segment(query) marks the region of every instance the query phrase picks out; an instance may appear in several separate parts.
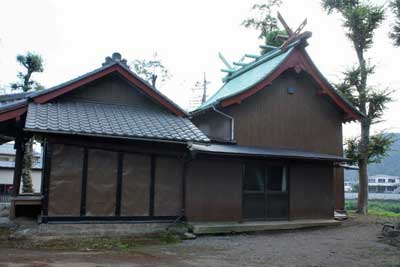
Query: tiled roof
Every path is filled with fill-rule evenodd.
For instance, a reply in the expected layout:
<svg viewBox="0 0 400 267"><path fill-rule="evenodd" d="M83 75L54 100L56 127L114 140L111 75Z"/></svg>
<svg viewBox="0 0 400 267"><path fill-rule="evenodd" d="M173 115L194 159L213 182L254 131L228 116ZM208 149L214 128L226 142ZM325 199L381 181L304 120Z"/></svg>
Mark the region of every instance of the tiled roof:
<svg viewBox="0 0 400 267"><path fill-rule="evenodd" d="M8 102L12 102L23 99L27 99L29 95L30 95L34 92L22 92L24 93L20 93L6 94L0 95L0 105L4 105L3 104Z"/></svg>
<svg viewBox="0 0 400 267"><path fill-rule="evenodd" d="M32 103L29 105L25 128L31 131L39 131L72 134L103 136L126 138L137 138L166 140L187 142L186 141L208 142L209 140L189 119L176 116L163 110L139 106L127 106L88 102L58 102L54 103L38 104Z"/></svg>
<svg viewBox="0 0 400 267"><path fill-rule="evenodd" d="M8 94L0 95L0 111L5 110L6 110L19 106L26 104L27 102L28 97L34 93L32 92L23 92L25 93L20 93Z"/></svg>

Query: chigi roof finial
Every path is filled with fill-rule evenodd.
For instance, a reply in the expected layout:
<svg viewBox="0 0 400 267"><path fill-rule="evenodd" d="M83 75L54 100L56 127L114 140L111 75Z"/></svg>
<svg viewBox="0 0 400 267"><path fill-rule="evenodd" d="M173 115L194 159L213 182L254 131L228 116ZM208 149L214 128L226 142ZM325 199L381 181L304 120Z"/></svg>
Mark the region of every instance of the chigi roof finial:
<svg viewBox="0 0 400 267"><path fill-rule="evenodd" d="M121 54L117 52L114 52L111 57L109 56L106 57L104 63L102 63L102 66L105 66L111 64L115 62L119 62L125 66L125 67L129 68L128 63L127 65L127 60L122 58Z"/></svg>

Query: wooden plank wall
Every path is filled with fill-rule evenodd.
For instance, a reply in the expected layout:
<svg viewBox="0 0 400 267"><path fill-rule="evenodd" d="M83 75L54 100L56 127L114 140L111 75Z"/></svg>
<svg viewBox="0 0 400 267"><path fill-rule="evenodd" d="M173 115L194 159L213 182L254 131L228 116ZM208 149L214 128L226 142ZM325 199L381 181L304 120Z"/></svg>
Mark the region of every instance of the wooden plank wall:
<svg viewBox="0 0 400 267"><path fill-rule="evenodd" d="M319 94L317 86L306 73L298 74L291 71L285 73L268 87L238 104L221 110L235 118L235 139L239 145L296 149L342 156L342 114L327 98ZM201 129L209 129L210 136L228 136L229 128L216 127L217 120L221 115L211 111L193 119L194 123ZM288 94L288 88L294 88L294 94Z"/></svg>
<svg viewBox="0 0 400 267"><path fill-rule="evenodd" d="M134 105L150 107L161 107L160 105L155 103L142 93L136 88L130 84L117 74L112 74L105 77L95 81L78 89L64 95L59 98L61 100L66 100L79 101L79 100L96 102L103 103L113 104L130 105Z"/></svg>
<svg viewBox="0 0 400 267"><path fill-rule="evenodd" d="M290 166L290 177L289 216L291 220L296 219L310 219L333 218L334 206L334 191L333 187L334 179L333 166L330 164L306 163L292 163Z"/></svg>
<svg viewBox="0 0 400 267"><path fill-rule="evenodd" d="M188 164L186 180L186 214L188 221L241 221L242 203L241 199L242 193L242 165L239 161L215 160L195 160Z"/></svg>

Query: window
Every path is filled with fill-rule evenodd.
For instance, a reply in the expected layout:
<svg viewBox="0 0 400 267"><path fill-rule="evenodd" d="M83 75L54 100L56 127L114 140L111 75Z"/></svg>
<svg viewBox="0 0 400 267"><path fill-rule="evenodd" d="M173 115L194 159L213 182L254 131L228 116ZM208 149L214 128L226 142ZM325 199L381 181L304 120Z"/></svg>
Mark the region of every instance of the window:
<svg viewBox="0 0 400 267"><path fill-rule="evenodd" d="M388 182L391 183L395 183L397 181L394 179L388 179Z"/></svg>
<svg viewBox="0 0 400 267"><path fill-rule="evenodd" d="M380 178L379 180L378 178L378 183L385 183L385 179Z"/></svg>
<svg viewBox="0 0 400 267"><path fill-rule="evenodd" d="M246 165L245 174L244 184L243 187L245 192L248 193L252 193L252 192L256 193L260 193L264 192L265 184L264 174L264 170L261 166L255 165L249 165Z"/></svg>
<svg viewBox="0 0 400 267"><path fill-rule="evenodd" d="M375 183L375 179L368 179L369 183Z"/></svg>
<svg viewBox="0 0 400 267"><path fill-rule="evenodd" d="M268 167L268 180L267 187L268 191L282 192L286 192L287 190L287 185L286 168L281 166L271 166L273 167Z"/></svg>
<svg viewBox="0 0 400 267"><path fill-rule="evenodd" d="M263 167L259 165L250 165L246 165L244 184L244 191L250 193L262 193L266 190L272 192L287 192L287 181L286 168L282 166L271 166Z"/></svg>

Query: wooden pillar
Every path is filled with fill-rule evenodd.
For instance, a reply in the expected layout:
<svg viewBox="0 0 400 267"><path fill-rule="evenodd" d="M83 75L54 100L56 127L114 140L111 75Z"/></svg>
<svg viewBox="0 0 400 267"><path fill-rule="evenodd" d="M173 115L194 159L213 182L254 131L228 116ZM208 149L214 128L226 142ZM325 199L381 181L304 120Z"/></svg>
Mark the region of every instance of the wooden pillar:
<svg viewBox="0 0 400 267"><path fill-rule="evenodd" d="M335 205L334 209L337 210L344 210L345 201L344 182L344 171L343 167L335 166L334 169L334 193Z"/></svg>
<svg viewBox="0 0 400 267"><path fill-rule="evenodd" d="M23 161L24 151L24 144L23 140L22 135L20 135L16 137L14 147L16 151L15 158L15 162L13 180L13 189L12 194L13 198L14 198L18 196L20 192L21 178ZM16 210L15 201L16 200L12 199L11 203L9 216L10 220L11 220L15 219L16 215Z"/></svg>
<svg viewBox="0 0 400 267"><path fill-rule="evenodd" d="M182 182L181 205L182 205L181 210L181 214L182 220L186 220L186 181L187 177L186 177L188 165L190 161L185 159L183 160L182 177Z"/></svg>

